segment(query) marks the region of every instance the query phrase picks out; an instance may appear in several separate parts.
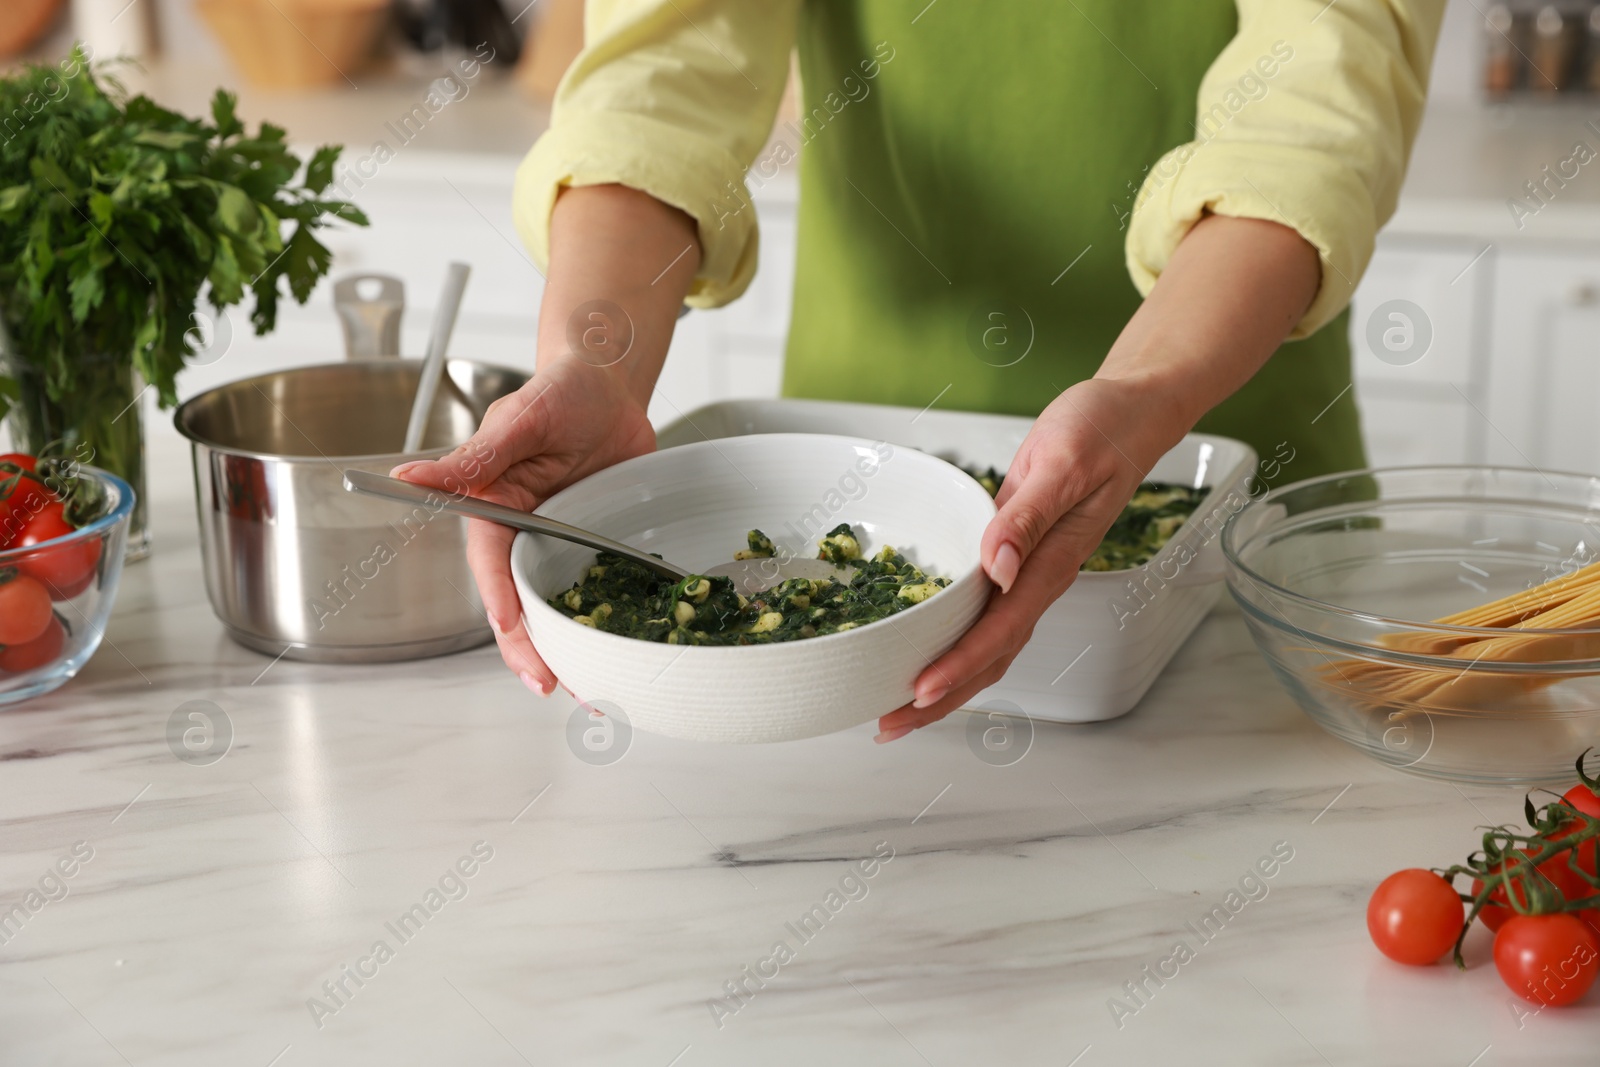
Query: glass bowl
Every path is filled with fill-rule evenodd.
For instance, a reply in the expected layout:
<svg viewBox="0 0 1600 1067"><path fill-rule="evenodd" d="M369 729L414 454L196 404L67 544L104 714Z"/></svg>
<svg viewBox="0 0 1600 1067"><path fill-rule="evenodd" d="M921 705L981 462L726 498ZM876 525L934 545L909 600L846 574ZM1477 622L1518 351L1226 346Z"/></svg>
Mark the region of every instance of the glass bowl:
<svg viewBox="0 0 1600 1067"><path fill-rule="evenodd" d="M53 620L42 637L26 644L0 647L0 705L11 704L56 689L76 674L89 660L101 642L122 571L124 546L135 494L124 480L96 468L76 467L75 476L95 483L104 497L100 517L68 535L37 546L0 551L0 576L10 581L29 580L43 584L52 602Z"/></svg>
<svg viewBox="0 0 1600 1067"><path fill-rule="evenodd" d="M1230 591L1242 608L1249 630L1276 676L1316 724L1377 761L1410 773L1451 781L1527 785L1568 782L1580 752L1600 742L1600 630L1573 627L1522 631L1429 622L1560 577L1600 559L1600 478L1533 470L1460 466L1371 469L1294 483L1251 499L1229 522L1221 535Z"/></svg>

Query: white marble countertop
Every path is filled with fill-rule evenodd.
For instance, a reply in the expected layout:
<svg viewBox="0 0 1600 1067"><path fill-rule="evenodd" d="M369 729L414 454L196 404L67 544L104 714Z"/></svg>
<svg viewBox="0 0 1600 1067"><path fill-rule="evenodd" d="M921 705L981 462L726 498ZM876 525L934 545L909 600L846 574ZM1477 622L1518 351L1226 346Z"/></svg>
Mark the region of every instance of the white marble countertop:
<svg viewBox="0 0 1600 1067"><path fill-rule="evenodd" d="M888 746L873 745L871 726L782 747L708 747L637 735L623 759L604 767L578 760L565 742L571 701L530 696L488 650L405 665L341 668L272 661L230 644L211 615L201 585L186 454L163 418L150 426L156 554L128 571L104 647L63 690L0 714L0 911L22 901L63 857L93 851L0 946L0 1062L25 1065L606 1064L690 1067L718 1064L1304 1064L1493 1066L1590 1062L1600 1004L1520 1017L1474 935L1471 972L1402 969L1368 945L1362 916L1370 887L1400 866L1443 864L1471 849L1476 824L1517 818L1519 794L1415 780L1367 762L1313 728L1269 675L1231 608L1210 617L1131 716L1096 727L1041 725L1031 750L1012 767L989 766L969 750L961 715ZM165 739L172 712L189 700L214 701L232 725L232 749L208 766L179 761ZM1208 944L1189 931L1277 843L1294 855ZM1140 1005L1123 991L1183 938L1196 953ZM746 966L771 974L776 941L793 952L746 1000L724 1000ZM394 926L415 904L425 908L420 930ZM1112 998L1139 1009L1115 1023ZM853 880L861 859L892 855ZM797 928L815 904L825 919Z"/></svg>

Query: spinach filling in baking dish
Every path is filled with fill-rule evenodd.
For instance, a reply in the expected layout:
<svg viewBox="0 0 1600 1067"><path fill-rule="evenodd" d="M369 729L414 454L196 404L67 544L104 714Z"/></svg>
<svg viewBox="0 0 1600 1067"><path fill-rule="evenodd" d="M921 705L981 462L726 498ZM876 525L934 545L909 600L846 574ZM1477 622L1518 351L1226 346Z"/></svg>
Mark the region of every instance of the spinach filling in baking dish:
<svg viewBox="0 0 1600 1067"><path fill-rule="evenodd" d="M1142 565L1155 557L1199 506L1206 491L1168 483L1144 482L1110 528L1101 543L1082 565L1079 570L1101 572L1128 569ZM1005 475L990 467L984 470L962 468L993 496L997 495L1004 481Z"/></svg>
<svg viewBox="0 0 1600 1067"><path fill-rule="evenodd" d="M619 635L652 641L688 645L749 645L794 640L846 631L893 615L923 601L951 583L946 577L929 577L890 546L868 559L862 559L859 539L849 524L840 524L818 542L818 558L851 569L848 582L792 578L750 599L736 592L731 578L692 575L673 584L635 562L602 552L581 581L547 603L576 622ZM757 529L747 534L747 548L735 553L736 560L775 556L772 540Z"/></svg>

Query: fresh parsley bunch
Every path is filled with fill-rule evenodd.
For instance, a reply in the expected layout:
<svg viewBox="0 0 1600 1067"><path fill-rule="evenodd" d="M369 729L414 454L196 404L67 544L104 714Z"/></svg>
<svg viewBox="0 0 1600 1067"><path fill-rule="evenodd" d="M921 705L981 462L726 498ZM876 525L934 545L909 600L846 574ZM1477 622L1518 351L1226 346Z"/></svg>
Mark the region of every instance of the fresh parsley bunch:
<svg viewBox="0 0 1600 1067"><path fill-rule="evenodd" d="M252 320L258 336L274 329L282 287L302 304L330 266L331 255L315 233L335 219L366 226L367 218L347 201L324 199L341 147L323 146L304 165L287 147L284 130L263 122L253 135L235 115L235 95L218 90L207 122L173 113L141 95L129 98L119 83L77 51L59 66L30 66L0 82L0 312L14 356L41 375L52 402L93 384L82 380L88 358L130 361L168 407L176 402L175 377L195 348L191 329L196 302L209 282L209 301L219 309L253 296ZM0 416L17 392L17 382L0 380Z"/></svg>

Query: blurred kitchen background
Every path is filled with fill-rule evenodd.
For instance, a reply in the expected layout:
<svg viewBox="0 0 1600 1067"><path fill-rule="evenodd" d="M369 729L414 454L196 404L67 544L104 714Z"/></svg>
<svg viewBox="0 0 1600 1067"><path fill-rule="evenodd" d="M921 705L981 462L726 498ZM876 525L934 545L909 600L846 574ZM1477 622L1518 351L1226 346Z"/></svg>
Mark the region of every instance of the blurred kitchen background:
<svg viewBox="0 0 1600 1067"><path fill-rule="evenodd" d="M1600 163L1600 20L1596 4L1504 4L1451 0L1434 66L1432 96L1398 212L1383 233L1351 316L1359 395L1374 464L1472 461L1600 472L1600 425L1592 406L1600 388ZM55 60L80 35L100 59L124 51L140 56L143 70L125 72L125 83L176 109L203 114L217 85L238 89L243 117L284 125L298 145L346 144L338 186L369 212L372 228L330 233L335 278L357 270L399 275L407 287L401 353L419 356L447 262L462 259L474 268L451 354L529 367L542 280L523 250L510 221L513 168L546 123L548 97L581 40L582 0L3 0L0 53ZM683 319L651 414L659 423L714 399L776 394L789 311L797 186L792 163L754 191L763 229L760 270L751 292L732 307ZM326 281L307 307L286 306L277 333L257 340L242 319L198 326L216 340L203 362L179 379L183 396L259 371L340 357L343 345ZM151 418L151 450L175 448L167 418ZM453 77L436 112L421 106L436 78Z"/></svg>

